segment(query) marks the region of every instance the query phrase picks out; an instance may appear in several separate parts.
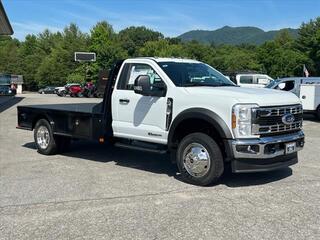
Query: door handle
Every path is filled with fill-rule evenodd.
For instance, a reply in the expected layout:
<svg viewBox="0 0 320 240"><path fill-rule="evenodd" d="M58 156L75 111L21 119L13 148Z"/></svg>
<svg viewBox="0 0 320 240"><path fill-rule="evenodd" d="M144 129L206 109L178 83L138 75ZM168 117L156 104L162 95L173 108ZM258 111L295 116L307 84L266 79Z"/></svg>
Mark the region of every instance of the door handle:
<svg viewBox="0 0 320 240"><path fill-rule="evenodd" d="M131 101L128 99L119 99L119 102L123 104L127 104Z"/></svg>

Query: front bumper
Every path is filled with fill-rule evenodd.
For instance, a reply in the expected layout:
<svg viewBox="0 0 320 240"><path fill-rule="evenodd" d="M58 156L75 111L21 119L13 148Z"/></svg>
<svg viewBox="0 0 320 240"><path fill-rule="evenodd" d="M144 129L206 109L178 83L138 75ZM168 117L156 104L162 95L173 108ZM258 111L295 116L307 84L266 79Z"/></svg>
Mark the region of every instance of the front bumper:
<svg viewBox="0 0 320 240"><path fill-rule="evenodd" d="M232 157L231 164L233 172L251 172L268 171L289 166L294 164L298 162L297 152L303 149L304 143L304 133L301 131L293 133L284 135L265 137L257 139L237 139L229 141L229 145L232 151ZM295 143L295 152L286 153L286 143Z"/></svg>

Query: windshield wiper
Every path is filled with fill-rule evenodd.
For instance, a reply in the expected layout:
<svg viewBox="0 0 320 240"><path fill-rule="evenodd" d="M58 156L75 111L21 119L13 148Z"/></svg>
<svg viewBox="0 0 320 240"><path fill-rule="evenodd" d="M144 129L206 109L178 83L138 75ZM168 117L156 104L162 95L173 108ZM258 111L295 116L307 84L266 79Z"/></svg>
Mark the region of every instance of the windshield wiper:
<svg viewBox="0 0 320 240"><path fill-rule="evenodd" d="M230 84L222 84L217 86L226 86L239 87L238 85Z"/></svg>
<svg viewBox="0 0 320 240"><path fill-rule="evenodd" d="M195 82L193 83L188 83L183 85L183 87L187 87L200 86L216 87L225 86L235 86L237 85L229 84L211 84L203 83Z"/></svg>
<svg viewBox="0 0 320 240"><path fill-rule="evenodd" d="M199 82L194 82L192 83L188 83L181 85L184 87L201 86L211 86L213 85Z"/></svg>

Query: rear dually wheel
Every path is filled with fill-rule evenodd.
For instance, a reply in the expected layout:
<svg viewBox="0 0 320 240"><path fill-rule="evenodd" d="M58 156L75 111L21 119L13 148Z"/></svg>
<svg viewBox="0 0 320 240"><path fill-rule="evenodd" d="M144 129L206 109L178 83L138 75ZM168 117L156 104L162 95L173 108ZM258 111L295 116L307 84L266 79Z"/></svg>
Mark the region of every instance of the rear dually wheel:
<svg viewBox="0 0 320 240"><path fill-rule="evenodd" d="M46 119L40 119L36 124L34 130L34 138L38 152L45 155L51 155L56 153L57 151L57 144L56 140L53 135L52 129L49 123Z"/></svg>

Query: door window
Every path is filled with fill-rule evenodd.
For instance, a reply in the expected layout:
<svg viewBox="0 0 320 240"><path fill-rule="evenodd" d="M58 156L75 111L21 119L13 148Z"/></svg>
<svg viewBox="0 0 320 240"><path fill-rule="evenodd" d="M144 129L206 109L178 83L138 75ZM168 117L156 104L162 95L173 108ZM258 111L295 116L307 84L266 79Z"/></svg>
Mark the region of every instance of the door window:
<svg viewBox="0 0 320 240"><path fill-rule="evenodd" d="M120 76L119 82L117 88L117 89L128 90L133 90L133 86L136 79L141 75L148 75L150 78L151 84L156 84L163 81L161 79L154 69L150 66L146 64L134 63L132 64L126 64L123 68L122 74Z"/></svg>
<svg viewBox="0 0 320 240"><path fill-rule="evenodd" d="M252 84L253 82L253 77L251 76L240 76L240 83L243 84Z"/></svg>
<svg viewBox="0 0 320 240"><path fill-rule="evenodd" d="M277 90L278 89L285 91L290 91L294 89L295 85L295 81L291 80L290 81L286 81L281 83L277 86Z"/></svg>
<svg viewBox="0 0 320 240"><path fill-rule="evenodd" d="M265 78L259 78L258 76L257 81L258 84L262 84L266 85L270 82L269 79Z"/></svg>

